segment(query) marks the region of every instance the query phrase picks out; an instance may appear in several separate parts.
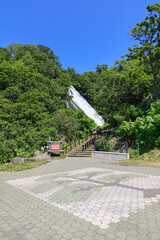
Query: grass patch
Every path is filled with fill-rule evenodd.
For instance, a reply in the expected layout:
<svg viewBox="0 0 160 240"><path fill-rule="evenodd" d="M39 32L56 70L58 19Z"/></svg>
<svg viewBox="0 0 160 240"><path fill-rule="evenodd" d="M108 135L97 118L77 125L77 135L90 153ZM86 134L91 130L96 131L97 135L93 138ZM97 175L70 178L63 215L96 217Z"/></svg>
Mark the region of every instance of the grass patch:
<svg viewBox="0 0 160 240"><path fill-rule="evenodd" d="M160 167L160 149L156 149L152 150L148 152L138 156L134 157L130 158L132 159L126 160L120 160L120 163L125 164L132 164L148 166L155 166Z"/></svg>
<svg viewBox="0 0 160 240"><path fill-rule="evenodd" d="M53 160L58 160L65 159L66 158L66 154L63 154L62 157L58 156L55 156L54 155Z"/></svg>
<svg viewBox="0 0 160 240"><path fill-rule="evenodd" d="M0 172L4 171L5 172L11 172L22 171L38 167L45 164L50 162L51 161L42 160L38 159L32 162L28 162L22 163L15 165L10 162L11 163L1 164L0 165ZM66 154L65 156L64 153L62 157L58 156L51 157L53 161L58 160L60 160L66 158Z"/></svg>
<svg viewBox="0 0 160 240"><path fill-rule="evenodd" d="M36 160L32 162L27 162L15 165L11 163L1 164L0 165L0 172L3 171L10 172L21 171L29 169L38 167L45 164L49 162L49 161L37 159L38 160Z"/></svg>

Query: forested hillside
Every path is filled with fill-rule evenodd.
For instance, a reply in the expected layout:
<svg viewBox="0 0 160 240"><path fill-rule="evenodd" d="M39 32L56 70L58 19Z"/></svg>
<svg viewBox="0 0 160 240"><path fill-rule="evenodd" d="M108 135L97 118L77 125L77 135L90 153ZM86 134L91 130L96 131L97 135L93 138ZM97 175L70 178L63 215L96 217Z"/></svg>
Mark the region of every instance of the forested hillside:
<svg viewBox="0 0 160 240"><path fill-rule="evenodd" d="M53 140L59 140L61 138L69 143L76 138L80 138L95 126L94 122L84 115L83 112L75 109L69 110L66 105L66 100L69 100L68 89L71 83L70 75L64 70L62 68L57 56L47 47L40 45L37 46L33 45L11 44L6 49L2 48L0 50L0 161L5 162L11 160L15 156L30 156L35 149L47 144L48 137L51 136Z"/></svg>
<svg viewBox="0 0 160 240"><path fill-rule="evenodd" d="M82 111L74 109L67 109L66 101L69 101L68 88L72 84L99 113L111 127L120 127L118 133L123 137L133 141L136 147L143 149L147 146L148 148L159 147L160 143L160 102L159 98L160 80L160 39L159 35L160 27L159 13L160 5L156 4L147 7L148 15L144 21L139 24L131 31L130 35L137 41L138 45L130 48L122 60L116 60L113 67L108 68L107 64L99 65L95 67L96 72L86 72L82 74L78 74L74 68L70 67L66 70L63 69L59 59L49 47L38 45L33 45L11 44L6 48L0 48L0 162L6 162L10 160L15 156L31 156L35 150L46 144L48 137L51 136L53 141L61 139L71 144L72 140L82 138L90 130L96 126L94 122L84 115Z"/></svg>

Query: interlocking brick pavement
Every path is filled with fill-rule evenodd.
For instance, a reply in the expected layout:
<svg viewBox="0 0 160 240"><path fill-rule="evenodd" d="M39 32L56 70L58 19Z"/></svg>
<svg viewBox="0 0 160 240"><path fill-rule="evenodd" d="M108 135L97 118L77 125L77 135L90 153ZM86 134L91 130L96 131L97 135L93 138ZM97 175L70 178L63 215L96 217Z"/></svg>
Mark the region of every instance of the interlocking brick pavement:
<svg viewBox="0 0 160 240"><path fill-rule="evenodd" d="M54 240L58 239L63 240L104 240L160 240L160 168L133 166L125 166L119 165L117 161L109 161L100 159L84 158L68 158L66 159L52 162L38 168L20 172L12 173L7 173L0 175L0 239L5 240L29 240L33 239L48 240Z"/></svg>

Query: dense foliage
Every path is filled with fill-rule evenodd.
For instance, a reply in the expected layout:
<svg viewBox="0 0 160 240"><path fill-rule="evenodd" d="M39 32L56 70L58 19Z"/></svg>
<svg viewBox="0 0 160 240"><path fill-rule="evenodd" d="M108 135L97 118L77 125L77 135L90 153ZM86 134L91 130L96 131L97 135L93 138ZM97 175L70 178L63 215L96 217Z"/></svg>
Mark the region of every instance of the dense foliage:
<svg viewBox="0 0 160 240"><path fill-rule="evenodd" d="M156 100L158 101L151 105L151 109L146 116L135 118L137 119L133 122L128 122L124 121L118 130L119 135L126 139L130 142L131 141L135 144L134 148L138 149L143 152L147 149L151 149L154 147L160 147L160 100Z"/></svg>
<svg viewBox="0 0 160 240"><path fill-rule="evenodd" d="M54 140L62 139L69 143L76 139L84 137L86 133L95 126L94 122L84 115L83 112L75 109L67 109L66 101L70 100L68 93L68 86L73 85L112 127L119 127L118 133L123 137L134 142L137 148L143 149L146 147L151 148L155 146L159 146L160 116L159 101L155 101L159 98L160 80L160 39L159 35L160 23L159 18L160 6L158 3L147 7L149 16L142 22L137 24L130 34L140 44L128 49L130 50L123 60L116 60L114 66L109 68L107 64L97 65L94 72L86 72L82 74L76 73L75 69L70 67L66 70L63 69L58 58L50 48L42 45L33 45L11 44L6 48L0 48L0 162L6 162L10 160L15 156L29 156L33 154L33 151L45 145L49 135Z"/></svg>
<svg viewBox="0 0 160 240"><path fill-rule="evenodd" d="M83 112L75 109L68 110L66 106L66 100L69 100L68 89L71 83L69 74L63 70L57 56L47 47L40 45L36 46L32 45L10 44L7 49L1 48L0 51L0 162L6 162L10 160L15 156L24 157L28 157L33 154L33 151L47 144L48 137L51 136L53 140L58 140L61 138L69 143L74 139L82 137L91 129L95 126L92 120L84 116Z"/></svg>

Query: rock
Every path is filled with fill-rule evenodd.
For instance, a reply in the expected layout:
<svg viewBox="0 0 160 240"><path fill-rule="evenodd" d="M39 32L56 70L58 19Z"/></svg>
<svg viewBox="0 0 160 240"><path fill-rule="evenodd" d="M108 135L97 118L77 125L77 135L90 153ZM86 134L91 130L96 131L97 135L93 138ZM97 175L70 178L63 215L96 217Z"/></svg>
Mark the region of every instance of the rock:
<svg viewBox="0 0 160 240"><path fill-rule="evenodd" d="M37 150L37 151L34 152L35 157L36 157L42 154L42 152L41 152Z"/></svg>
<svg viewBox="0 0 160 240"><path fill-rule="evenodd" d="M34 152L35 157L33 158L38 159L49 161L51 160L51 157L45 153L39 152L41 151L38 151Z"/></svg>
<svg viewBox="0 0 160 240"><path fill-rule="evenodd" d="M16 157L12 159L12 163L15 164L25 163L24 162L24 158L23 158Z"/></svg>
<svg viewBox="0 0 160 240"><path fill-rule="evenodd" d="M39 159L49 161L51 160L51 157L49 155L41 153L43 154L40 155L35 157L35 159Z"/></svg>
<svg viewBox="0 0 160 240"><path fill-rule="evenodd" d="M23 161L27 162L31 162L35 161L35 157L30 157L32 158L25 158L25 160Z"/></svg>

